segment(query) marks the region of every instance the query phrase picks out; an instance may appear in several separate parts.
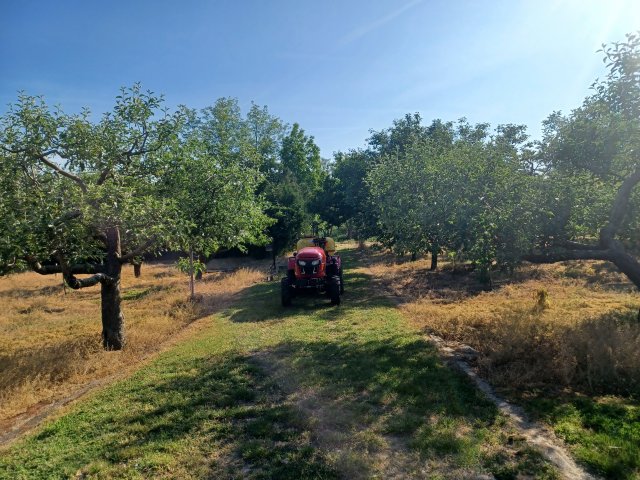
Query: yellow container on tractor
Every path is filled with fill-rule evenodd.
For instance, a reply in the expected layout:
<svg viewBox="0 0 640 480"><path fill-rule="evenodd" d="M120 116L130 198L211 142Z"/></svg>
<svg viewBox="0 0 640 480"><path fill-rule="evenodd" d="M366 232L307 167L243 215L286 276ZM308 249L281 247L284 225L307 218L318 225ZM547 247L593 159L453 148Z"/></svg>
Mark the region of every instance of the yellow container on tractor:
<svg viewBox="0 0 640 480"><path fill-rule="evenodd" d="M306 247L313 247L318 245L319 237L306 237L299 240L296 246L296 250L299 251ZM330 255L335 254L336 250L336 245L334 240L330 237L323 237L324 243L323 249Z"/></svg>

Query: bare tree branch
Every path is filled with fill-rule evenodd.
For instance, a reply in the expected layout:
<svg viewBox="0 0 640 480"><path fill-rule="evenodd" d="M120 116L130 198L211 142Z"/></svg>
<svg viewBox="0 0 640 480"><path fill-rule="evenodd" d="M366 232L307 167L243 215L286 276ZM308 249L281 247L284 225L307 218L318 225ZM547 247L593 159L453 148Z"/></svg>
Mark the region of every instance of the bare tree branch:
<svg viewBox="0 0 640 480"><path fill-rule="evenodd" d="M113 284L116 280L114 278L102 273L98 273L88 278L79 279L72 274L69 273L64 275L65 281L70 288L75 289L79 289L93 286L99 283Z"/></svg>
<svg viewBox="0 0 640 480"><path fill-rule="evenodd" d="M630 197L634 188L640 181L640 164L638 164L634 173L625 179L619 189L613 204L609 218L609 222L605 227L601 229L600 236L600 245L605 248L609 247L621 225L627 212Z"/></svg>
<svg viewBox="0 0 640 480"><path fill-rule="evenodd" d="M148 150L145 148L147 140L148 140L149 132L148 133L146 122L143 123L142 134L141 136L142 140L139 147L138 144L138 139L135 140L128 151L123 154L128 157L142 155L150 152L157 149Z"/></svg>
<svg viewBox="0 0 640 480"><path fill-rule="evenodd" d="M43 265L33 257L27 256L25 259L31 269L35 272L41 275L46 275L59 273L63 272L61 266L57 264L55 265Z"/></svg>
<svg viewBox="0 0 640 480"><path fill-rule="evenodd" d="M60 225L72 220L73 220L82 216L82 214L81 210L77 209L75 209L67 212L56 219L53 223L56 225Z"/></svg>
<svg viewBox="0 0 640 480"><path fill-rule="evenodd" d="M524 255L521 259L533 263L554 263L572 260L601 260L612 261L613 253L609 250L564 250L545 253Z"/></svg>
<svg viewBox="0 0 640 480"><path fill-rule="evenodd" d="M120 257L119 261L123 264L128 262L134 258L143 254L144 253L155 244L157 240L157 236L153 236L139 246L135 248L128 253Z"/></svg>
<svg viewBox="0 0 640 480"><path fill-rule="evenodd" d="M43 163L61 175L68 178L72 180L79 185L84 194L88 194L88 189L85 183L81 178L74 174L65 170L55 163L46 158L45 154L40 154L37 158Z"/></svg>
<svg viewBox="0 0 640 480"><path fill-rule="evenodd" d="M636 258L625 251L624 247L615 237L623 222L628 210L629 201L634 188L640 183L640 164L637 164L634 172L622 182L612 206L608 224L600 230L599 245L595 246L587 245L576 242L567 242L557 245L562 250L554 250L538 254L531 254L523 256L523 260L535 263L552 263L570 260L602 260L611 262L634 283L640 289L640 263Z"/></svg>
<svg viewBox="0 0 640 480"><path fill-rule="evenodd" d="M565 241L558 245L567 249L578 250L604 250L603 246L597 245L593 245L570 241Z"/></svg>
<svg viewBox="0 0 640 480"><path fill-rule="evenodd" d="M98 185L102 185L109 177L112 173L112 166L110 163L101 173L96 183Z"/></svg>
<svg viewBox="0 0 640 480"><path fill-rule="evenodd" d="M3 145L0 147L1 149L8 153L18 154L19 153L26 153L27 151L27 149L14 149L8 148Z"/></svg>
<svg viewBox="0 0 640 480"><path fill-rule="evenodd" d="M95 231L94 235L93 233L93 238L98 240L101 241L106 247L107 241L108 241L107 236L104 232L100 231Z"/></svg>
<svg viewBox="0 0 640 480"><path fill-rule="evenodd" d="M27 256L25 260L33 271L39 274L44 275L55 274L64 272L60 264L48 265L42 265L35 257ZM68 268L69 274L87 274L104 273L104 266L100 264L95 264L87 263L85 264L76 264L72 265Z"/></svg>

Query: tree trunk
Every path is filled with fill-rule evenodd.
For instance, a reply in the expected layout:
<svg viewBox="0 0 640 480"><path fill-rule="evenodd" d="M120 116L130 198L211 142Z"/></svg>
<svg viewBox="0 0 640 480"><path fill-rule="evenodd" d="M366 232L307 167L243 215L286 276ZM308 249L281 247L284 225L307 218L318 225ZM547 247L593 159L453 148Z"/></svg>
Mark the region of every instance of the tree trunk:
<svg viewBox="0 0 640 480"><path fill-rule="evenodd" d="M347 238L350 240L354 238L354 233L352 227L349 225L347 225Z"/></svg>
<svg viewBox="0 0 640 480"><path fill-rule="evenodd" d="M102 321L103 329L102 333L103 345L106 350L121 350L124 345L124 316L121 309L120 280L119 278L114 282L105 282L101 284Z"/></svg>
<svg viewBox="0 0 640 480"><path fill-rule="evenodd" d="M486 265L481 265L479 273L479 281L483 286L485 291L492 291L492 280L491 275L490 266Z"/></svg>
<svg viewBox="0 0 640 480"><path fill-rule="evenodd" d="M112 227L107 230L107 242L106 273L113 281L101 281L101 297L102 323L103 329L102 333L103 345L106 350L121 350L125 344L124 325L124 316L121 309L120 280L121 276L121 265L120 260L121 248L119 227Z"/></svg>
<svg viewBox="0 0 640 480"><path fill-rule="evenodd" d="M190 284L189 282L190 290L190 296L191 300L195 300L195 291L194 270L194 256L193 249L190 249L190 255L189 259L190 263Z"/></svg>
<svg viewBox="0 0 640 480"><path fill-rule="evenodd" d="M141 275L141 270L142 262L136 262L134 263L133 264L134 270L134 274L135 278L139 278Z"/></svg>
<svg viewBox="0 0 640 480"><path fill-rule="evenodd" d="M437 246L432 246L430 251L431 255L431 263L430 270L433 271L437 270L438 262L439 247Z"/></svg>
<svg viewBox="0 0 640 480"><path fill-rule="evenodd" d="M413 262L417 260L417 254L416 252L412 252L411 257L411 261Z"/></svg>
<svg viewBox="0 0 640 480"><path fill-rule="evenodd" d="M612 257L610 261L616 265L621 272L625 274L630 281L640 290L640 262L632 256L624 251L620 244L614 243L612 246Z"/></svg>
<svg viewBox="0 0 640 480"><path fill-rule="evenodd" d="M195 280L202 280L203 276L203 270L199 269L195 275ZM200 255L198 255L198 261L205 263L206 259L204 258Z"/></svg>

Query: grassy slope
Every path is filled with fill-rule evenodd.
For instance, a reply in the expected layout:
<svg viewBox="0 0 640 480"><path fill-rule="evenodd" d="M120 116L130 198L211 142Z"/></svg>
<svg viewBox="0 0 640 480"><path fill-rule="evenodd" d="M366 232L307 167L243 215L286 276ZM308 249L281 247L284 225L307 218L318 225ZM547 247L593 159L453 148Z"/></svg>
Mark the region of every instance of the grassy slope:
<svg viewBox="0 0 640 480"><path fill-rule="evenodd" d="M90 477L271 478L399 477L468 478L472 472L492 472L498 479L515 478L518 473L532 473L538 478L554 478L556 473L514 435L494 407L479 395L462 376L443 366L432 348L384 298L376 297L365 270L351 270L347 275L347 292L342 307L329 307L323 298L296 299L294 307L284 312L279 305L277 283L255 285L225 314L203 320L211 324L197 336L171 349L127 380L121 381L82 402L66 414L0 454L0 478L59 478L83 474ZM356 264L355 254L347 251L347 265Z"/></svg>
<svg viewBox="0 0 640 480"><path fill-rule="evenodd" d="M481 352L478 364L482 375L507 396L524 406L533 417L549 425L568 445L575 458L600 476L617 480L640 480L640 403L638 396L640 381L640 327L636 319L640 297L635 288L609 265L602 262L570 262L566 264L524 268L515 277L506 279L492 292L480 292L476 275L452 275L450 271L428 272L429 259L408 263L398 263L396 258L380 253L372 256L376 278L405 300L401 308L409 320L422 329L436 333L444 338L469 344ZM542 311L536 309L536 292L547 291L552 305Z"/></svg>
<svg viewBox="0 0 640 480"><path fill-rule="evenodd" d="M533 395L523 401L525 408L535 417L550 425L559 437L568 444L576 459L587 465L598 474L608 479L623 480L640 480L640 402L625 397L589 397L582 395L566 395L553 396Z"/></svg>

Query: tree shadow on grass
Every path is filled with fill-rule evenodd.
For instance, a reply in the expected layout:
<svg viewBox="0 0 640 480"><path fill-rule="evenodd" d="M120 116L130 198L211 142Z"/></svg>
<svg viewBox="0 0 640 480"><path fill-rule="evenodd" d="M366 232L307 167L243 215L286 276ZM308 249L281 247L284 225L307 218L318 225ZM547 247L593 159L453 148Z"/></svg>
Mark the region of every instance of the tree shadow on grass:
<svg viewBox="0 0 640 480"><path fill-rule="evenodd" d="M334 478L337 474L309 440L308 426L288 400L288 395L278 388L251 356L234 356L174 361L161 364L162 371L142 373L125 383L120 383L68 416L49 425L27 441L27 449L41 450L34 458L47 458L45 464L34 465L34 460L24 459L24 470L14 471L34 473L46 467L51 474L69 475L79 471L90 473L94 467L115 477L136 471L144 476L161 475L166 467L167 454L200 477L233 478ZM326 399L349 395L351 399L343 408L379 414L393 413L386 422L389 432L404 433L417 431L429 414L457 416L483 424L493 423L496 413L474 391L438 364L429 346L418 341L403 346L387 342L372 342L362 345L341 345L319 342L286 344L277 349L277 356L295 357L302 361L307 381L327 389ZM455 453L461 447L452 440L441 454ZM213 461L205 461L214 452L226 452Z"/></svg>
<svg viewBox="0 0 640 480"><path fill-rule="evenodd" d="M64 288L61 282L60 284L33 288L29 287L24 287L20 288L17 284L16 287L9 290L0 291L0 298L20 299L22 298L47 297L64 293Z"/></svg>
<svg viewBox="0 0 640 480"><path fill-rule="evenodd" d="M150 478L163 475L178 476L184 471L197 478L336 478L336 474L311 445L303 421L287 402L286 398L248 356L232 355L226 357L169 361L116 385L61 419L53 422L25 442L5 466L0 456L0 467L15 477L25 475L35 478L65 477L99 472L106 477L125 477L139 475Z"/></svg>
<svg viewBox="0 0 640 480"><path fill-rule="evenodd" d="M457 270L452 270L449 264L441 265L437 271L431 271L425 262L416 264L409 270L398 268L399 265L412 264L409 256L400 257L382 248L370 247L362 250L352 249L343 252L348 264L371 267L376 271L376 275L368 275L367 280L370 289L393 298L396 305L412 301L419 297L427 296L437 301L446 302L456 301L475 296L486 291L486 286L479 281L477 274L470 269L468 265L461 265ZM494 282L494 289L500 288L504 281Z"/></svg>
<svg viewBox="0 0 640 480"><path fill-rule="evenodd" d="M333 340L284 342L268 351L249 354L209 355L206 347L191 345L164 356L128 380L113 385L66 416L53 422L12 450L11 457L0 458L0 468L13 477L25 476L46 478L98 473L107 477L144 476L179 476L182 471L198 478L337 478L336 466L328 460L327 451L318 448L317 426L303 417L314 413L313 408L327 408L335 431L348 436L357 431L372 430L378 434L398 437L425 460L430 459L466 468L488 470L503 478L512 478L524 468L520 464L527 454L513 455L511 460L500 457L502 450L481 451L499 412L460 374L453 372L440 362L432 345L412 334L396 334L387 330L379 334L342 335ZM389 300L372 292L370 275L346 271L347 287L342 306L332 307L312 297L286 311L279 304L279 284L258 284L246 290L240 303L227 312L234 322L279 321L309 312L321 322L378 305L389 306ZM299 393L312 391L317 403L311 410L300 410ZM362 452L380 447L355 442L355 450ZM283 376L290 380L284 386L278 379ZM359 476L367 478L366 464Z"/></svg>
<svg viewBox="0 0 640 480"><path fill-rule="evenodd" d="M309 387L316 392L316 398L340 419L333 428L348 436L358 430L374 428L384 435L403 436L410 447L425 459L436 459L459 466L495 472L521 468L479 451L498 415L497 410L462 375L451 371L439 361L433 347L421 339L398 336L358 342L341 341L285 342L268 352L240 355L235 354L198 358L189 353L168 355L128 380L114 385L66 416L51 423L13 450L12 457L0 458L0 467L15 477L65 477L98 472L106 477L179 475L184 471L197 478L268 478L291 479L337 478L339 474L317 442L316 428L296 406L297 393ZM281 374L295 380L287 389L276 381Z"/></svg>
<svg viewBox="0 0 640 480"><path fill-rule="evenodd" d="M495 405L476 389L466 376L442 363L434 346L422 338L400 333L365 341L349 335L334 341L300 341L283 343L261 356L264 368L277 378L285 391L296 399L296 403L313 424L318 444L326 448L334 447L335 436L348 440L337 449L351 449L355 456L348 459L356 462L357 478L370 478L386 474L360 459L383 447L371 441L372 435L402 445L421 459L419 478L424 478L424 465L444 465L444 470L431 472L437 476L442 474L456 478L473 476L470 472L490 471L496 478L509 479L531 474L537 478L552 478L551 468L542 458L540 453L530 449L524 439L495 433L504 431L504 421ZM342 472L349 478L353 472ZM323 431L329 441L323 441Z"/></svg>
<svg viewBox="0 0 640 480"><path fill-rule="evenodd" d="M480 282L478 272L469 262L457 264L456 268L448 261L441 262L437 271L430 271L428 263L420 262L408 269L398 266L412 264L409 256L399 257L387 250L371 247L363 250L348 249L344 255L353 263L365 264L374 267L378 273L372 281L379 287L392 293L396 298L397 304L425 297L439 303L451 303L474 297L487 291L488 286ZM587 287L597 286L608 291L624 292L635 291L634 285L609 262L581 261L572 261L557 264L561 266L551 270L549 265L534 265L525 263L512 271L492 270L492 291L497 291L508 285L517 285L532 280L539 280L547 278L567 277L584 282Z"/></svg>
<svg viewBox="0 0 640 480"><path fill-rule="evenodd" d="M382 432L390 434L411 435L421 431L430 417L454 417L460 421L475 425L491 426L495 421L499 412L463 375L451 370L441 362L433 346L423 339L404 336L397 336L357 343L350 337L334 342L293 342L278 346L270 353L277 363L283 359L296 365L296 372L289 372L299 376L299 381L302 386L313 389L317 396L325 401L342 403L342 408L355 410L354 421L377 424Z"/></svg>

